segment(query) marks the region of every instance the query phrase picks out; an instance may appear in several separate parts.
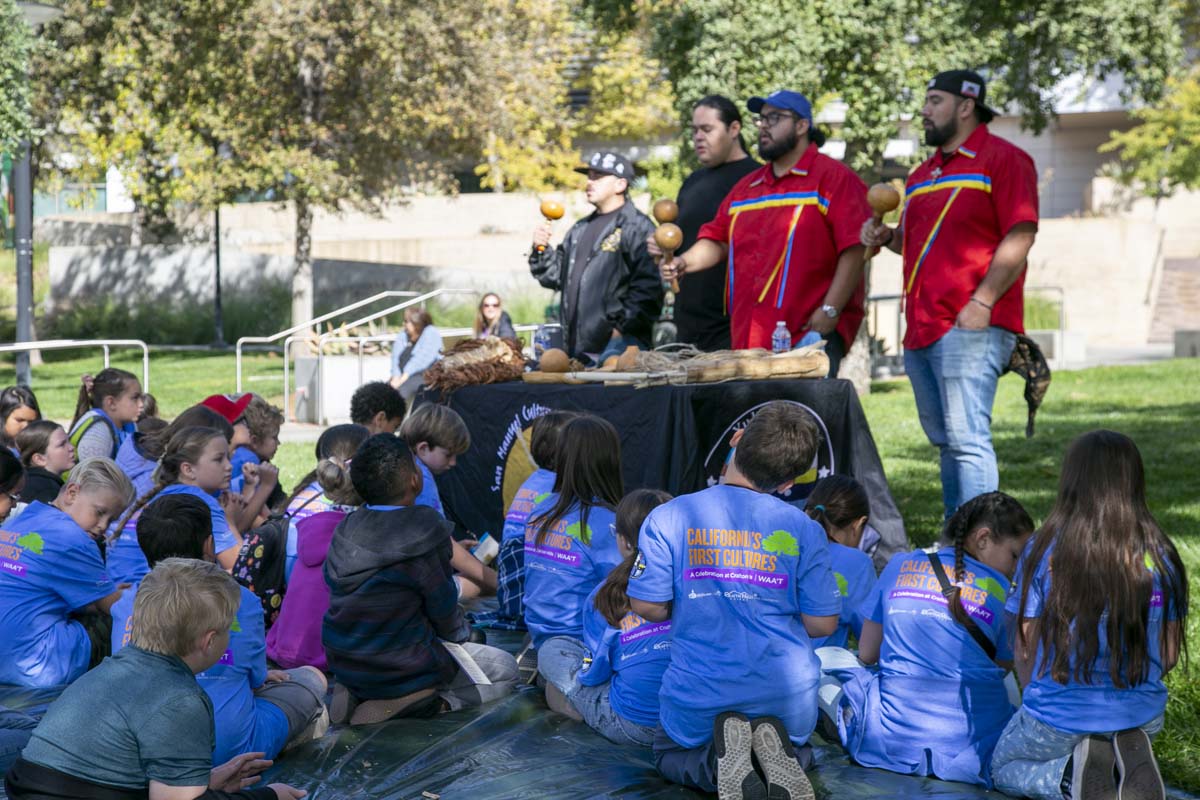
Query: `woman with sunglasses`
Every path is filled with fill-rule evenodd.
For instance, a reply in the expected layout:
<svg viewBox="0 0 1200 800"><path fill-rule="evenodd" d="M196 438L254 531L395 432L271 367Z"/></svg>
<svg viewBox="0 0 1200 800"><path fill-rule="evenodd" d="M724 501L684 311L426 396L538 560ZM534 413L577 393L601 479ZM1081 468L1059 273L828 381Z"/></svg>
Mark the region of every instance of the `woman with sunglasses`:
<svg viewBox="0 0 1200 800"><path fill-rule="evenodd" d="M501 297L494 293L489 293L483 296L478 309L474 325L475 338L482 339L492 336L503 338L515 338L516 334L514 326L508 313L502 309Z"/></svg>

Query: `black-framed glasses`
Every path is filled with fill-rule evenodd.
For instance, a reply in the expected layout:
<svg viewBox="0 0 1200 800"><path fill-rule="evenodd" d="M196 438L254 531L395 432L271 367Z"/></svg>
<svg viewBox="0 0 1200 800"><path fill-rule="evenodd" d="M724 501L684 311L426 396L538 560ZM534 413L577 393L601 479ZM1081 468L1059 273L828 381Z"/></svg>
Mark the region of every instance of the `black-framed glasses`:
<svg viewBox="0 0 1200 800"><path fill-rule="evenodd" d="M753 120L754 124L759 127L773 127L778 124L784 118L799 119L797 115L787 112L771 112L763 115L754 115Z"/></svg>

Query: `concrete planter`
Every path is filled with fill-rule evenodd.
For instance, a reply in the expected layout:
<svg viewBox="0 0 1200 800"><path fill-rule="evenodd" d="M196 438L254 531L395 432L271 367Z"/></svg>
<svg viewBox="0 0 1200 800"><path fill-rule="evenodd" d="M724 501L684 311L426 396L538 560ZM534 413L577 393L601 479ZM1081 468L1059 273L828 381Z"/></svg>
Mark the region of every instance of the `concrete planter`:
<svg viewBox="0 0 1200 800"><path fill-rule="evenodd" d="M317 385L318 358L310 355L297 357L295 361L295 383L297 395L295 403L296 421L320 424L337 424L350 422L350 400L355 390L363 383L380 380L387 380L390 376L390 355L384 354L363 356L360 362L358 355L326 355L321 361L322 377L318 408Z"/></svg>

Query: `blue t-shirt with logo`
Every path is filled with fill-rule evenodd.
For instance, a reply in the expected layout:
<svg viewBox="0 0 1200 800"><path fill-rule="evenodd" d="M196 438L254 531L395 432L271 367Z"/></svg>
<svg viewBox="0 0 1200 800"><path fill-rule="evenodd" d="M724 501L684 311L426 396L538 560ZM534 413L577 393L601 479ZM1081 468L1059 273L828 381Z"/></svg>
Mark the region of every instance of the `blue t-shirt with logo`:
<svg viewBox="0 0 1200 800"><path fill-rule="evenodd" d="M590 507L585 531L581 520L580 507L577 502L553 527L539 545L537 539L539 514L550 511L555 498L549 498L532 510L525 531L525 621L536 648L551 636L566 636L583 641L585 604L589 595L621 561L614 534L615 518L613 511L599 505Z"/></svg>
<svg viewBox="0 0 1200 800"><path fill-rule="evenodd" d="M857 639L861 634L862 622L860 607L875 586L877 578L872 559L864 552L830 541L828 545L834 577L842 600L842 609L837 630L830 636L813 640L813 649L826 646L846 647L851 631Z"/></svg>
<svg viewBox="0 0 1200 800"><path fill-rule="evenodd" d="M244 485L244 478L242 469L245 464L260 464L262 459L248 446L240 445L235 450L231 458L232 473L230 483L230 491L240 494Z"/></svg>
<svg viewBox="0 0 1200 800"><path fill-rule="evenodd" d="M525 530L525 525L534 507L546 499L553 491L557 474L549 470L537 469L521 484L506 514L503 527L501 541L523 538Z"/></svg>
<svg viewBox="0 0 1200 800"><path fill-rule="evenodd" d="M138 542L136 526L141 514L141 509L124 524L119 536L108 549L106 566L114 581L137 583L149 572L148 564ZM161 490L147 505L151 505L162 497L177 494L192 494L206 503L211 513L215 552L220 553L237 546L237 541L230 529L224 511L217 500L208 493L194 486L183 484L172 484Z"/></svg>
<svg viewBox="0 0 1200 800"><path fill-rule="evenodd" d="M286 743L289 731L286 715L278 706L254 696L254 690L265 683L267 672L264 620L261 601L247 587L240 587L241 601L231 631L228 648L216 665L196 675L196 679L212 702L215 730L214 765L219 765L244 752L265 752L268 759L273 759ZM133 607L137 588L127 591L111 610L113 621L112 646L114 654L131 642Z"/></svg>
<svg viewBox="0 0 1200 800"><path fill-rule="evenodd" d="M68 618L69 614L113 593L117 588L106 572L97 543L61 509L35 501L15 520L0 526L0 684L45 687L70 683L87 671L91 653L90 641L83 625Z"/></svg>
<svg viewBox="0 0 1200 800"><path fill-rule="evenodd" d="M612 627L594 605L599 586L585 601L584 640L588 653L577 678L582 686L598 686L610 681L609 698L611 707L622 717L642 726L655 727L659 724L659 696L663 675L670 661L671 621L650 622L631 611L622 618L618 628Z"/></svg>
<svg viewBox="0 0 1200 800"><path fill-rule="evenodd" d="M1023 707L1034 718L1054 728L1072 733L1086 734L1129 729L1146 725L1164 712L1168 695L1163 679L1160 645L1164 618L1172 621L1178 619L1178 609L1165 609L1161 582L1155 578L1149 609L1146 645L1150 663L1147 679L1133 687L1115 688L1110 675L1110 651L1106 633L1107 615L1103 616L1098 627L1099 655L1084 684L1075 678L1075 658L1071 660L1071 677L1065 685L1055 681L1048 671L1042 672L1046 654L1039 645L1031 682L1023 690ZM1018 584L1009 598L1006 608L1014 616L1021 612L1024 618L1039 618L1049 593L1053 571L1053 544L1047 549L1032 578L1023 612L1020 607L1024 564L1032 546L1032 539L1017 568ZM1153 572L1153 561L1147 557L1145 568Z"/></svg>
<svg viewBox="0 0 1200 800"><path fill-rule="evenodd" d="M434 475L421 459L414 454L414 460L423 477L423 486L419 495L415 499L412 505L422 505L432 508L444 517L445 513Z"/></svg>
<svg viewBox="0 0 1200 800"><path fill-rule="evenodd" d="M852 758L859 764L898 772L991 786L990 760L996 744L1013 712L1004 683L1005 671L992 660L961 623L951 616L940 582L925 551L896 554L888 563L861 609L862 618L883 626L878 671L856 669L833 673L844 682L842 706L851 712L840 716L842 740ZM1010 584L1007 576L964 554L960 604L996 648L996 659L1010 662L1012 654L1004 606ZM946 571L947 580L955 583L954 548L944 548L935 555Z"/></svg>
<svg viewBox="0 0 1200 800"><path fill-rule="evenodd" d="M656 603L672 602L672 640L670 664L664 676L660 700L661 724L672 741L692 749L711 741L713 721L722 711L738 711L753 717L772 715L782 719L794 743L805 744L815 727L820 666L800 616L838 616L842 603L832 571L825 529L802 512L778 498L736 486L718 485L694 494L684 495L653 510L644 523L639 536L640 555L630 576L629 597Z"/></svg>

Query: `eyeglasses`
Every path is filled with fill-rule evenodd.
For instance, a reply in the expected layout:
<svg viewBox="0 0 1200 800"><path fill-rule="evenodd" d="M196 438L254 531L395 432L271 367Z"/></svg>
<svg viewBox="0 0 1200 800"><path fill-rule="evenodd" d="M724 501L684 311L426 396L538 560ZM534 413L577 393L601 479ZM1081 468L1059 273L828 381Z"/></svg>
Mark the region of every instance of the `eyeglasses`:
<svg viewBox="0 0 1200 800"><path fill-rule="evenodd" d="M773 127L785 118L800 119L797 115L791 113L781 112L772 112L764 115L755 115L753 119L755 125L759 127Z"/></svg>
<svg viewBox="0 0 1200 800"><path fill-rule="evenodd" d="M496 308L500 307L500 303L483 303L481 307L488 308Z"/></svg>

